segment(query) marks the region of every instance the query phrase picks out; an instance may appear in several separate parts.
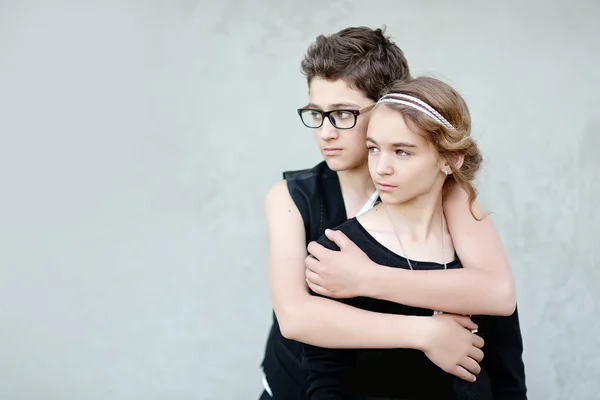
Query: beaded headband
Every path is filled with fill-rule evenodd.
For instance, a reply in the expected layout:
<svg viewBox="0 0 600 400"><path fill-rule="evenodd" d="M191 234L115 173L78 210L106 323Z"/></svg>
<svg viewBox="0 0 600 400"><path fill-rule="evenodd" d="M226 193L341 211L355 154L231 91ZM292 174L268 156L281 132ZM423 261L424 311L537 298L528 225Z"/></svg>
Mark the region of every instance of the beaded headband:
<svg viewBox="0 0 600 400"><path fill-rule="evenodd" d="M393 103L405 105L424 113L434 120L440 123L450 130L456 130L443 116L427 103L415 97L409 95L398 93L386 94L378 100L377 104L384 103Z"/></svg>

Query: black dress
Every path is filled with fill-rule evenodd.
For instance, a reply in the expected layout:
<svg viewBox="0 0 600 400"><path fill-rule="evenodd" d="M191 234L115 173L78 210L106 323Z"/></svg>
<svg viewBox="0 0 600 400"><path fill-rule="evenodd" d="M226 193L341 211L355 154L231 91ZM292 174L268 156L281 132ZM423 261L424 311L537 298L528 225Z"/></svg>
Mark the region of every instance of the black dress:
<svg viewBox="0 0 600 400"><path fill-rule="evenodd" d="M469 383L443 371L427 358L423 352L412 349L328 349L304 344L303 365L307 372L309 399L373 399L442 400L450 399L463 400L493 400L489 376L483 367L475 382ZM370 235L356 219L352 218L337 228L344 233L376 263L395 268L409 268L407 260L386 248ZM338 300L361 309L379 313L427 316L433 315L432 310L408 306L388 301L363 297ZM414 270L444 269L443 265L431 262L410 261ZM479 328L479 332L484 338L490 321L489 317L473 317ZM317 241L329 249L340 250L335 244L323 236ZM447 269L461 268L460 260L456 259L447 265Z"/></svg>

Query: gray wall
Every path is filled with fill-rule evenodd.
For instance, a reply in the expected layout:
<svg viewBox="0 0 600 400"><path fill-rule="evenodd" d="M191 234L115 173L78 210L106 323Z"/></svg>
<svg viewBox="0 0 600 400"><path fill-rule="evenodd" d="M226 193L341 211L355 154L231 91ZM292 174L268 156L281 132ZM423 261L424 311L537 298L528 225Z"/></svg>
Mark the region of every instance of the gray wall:
<svg viewBox="0 0 600 400"><path fill-rule="evenodd" d="M270 318L262 203L266 191L282 170L307 167L320 160L309 130L302 127L294 109L306 103L307 91L298 66L304 50L316 35L352 25L386 26L405 51L415 74L428 73L453 83L468 99L486 162L480 185L483 202L493 211L517 278L531 400L597 399L600 343L598 214L600 188L593 176L600 167L600 118L598 113L600 5L597 1L345 1L208 1L174 0L81 2L0 1L0 399L44 399L256 399L261 388L259 366Z"/></svg>

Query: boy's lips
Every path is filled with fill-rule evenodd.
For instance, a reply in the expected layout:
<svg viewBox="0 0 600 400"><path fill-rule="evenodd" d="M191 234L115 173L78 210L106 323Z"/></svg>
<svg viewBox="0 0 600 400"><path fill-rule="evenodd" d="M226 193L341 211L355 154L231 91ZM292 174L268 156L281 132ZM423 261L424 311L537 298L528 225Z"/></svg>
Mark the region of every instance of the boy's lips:
<svg viewBox="0 0 600 400"><path fill-rule="evenodd" d="M341 153L342 152L342 148L328 147L326 148L324 148L323 151L326 155L337 155Z"/></svg>

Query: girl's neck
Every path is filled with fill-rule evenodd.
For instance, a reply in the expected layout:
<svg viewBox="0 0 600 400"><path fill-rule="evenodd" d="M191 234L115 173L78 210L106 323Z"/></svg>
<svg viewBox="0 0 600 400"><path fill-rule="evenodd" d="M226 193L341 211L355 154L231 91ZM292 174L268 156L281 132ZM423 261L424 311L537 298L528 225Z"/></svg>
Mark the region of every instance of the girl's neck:
<svg viewBox="0 0 600 400"><path fill-rule="evenodd" d="M442 231L443 225L442 220L443 216L442 199L442 193L440 191L436 193L429 193L400 204L392 205L381 205L387 208L390 215L397 227L399 235L406 236L412 240L417 241L425 241L432 236L438 237Z"/></svg>

